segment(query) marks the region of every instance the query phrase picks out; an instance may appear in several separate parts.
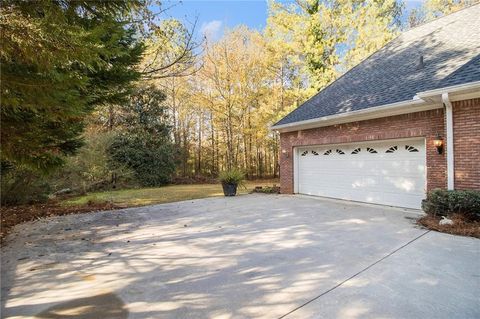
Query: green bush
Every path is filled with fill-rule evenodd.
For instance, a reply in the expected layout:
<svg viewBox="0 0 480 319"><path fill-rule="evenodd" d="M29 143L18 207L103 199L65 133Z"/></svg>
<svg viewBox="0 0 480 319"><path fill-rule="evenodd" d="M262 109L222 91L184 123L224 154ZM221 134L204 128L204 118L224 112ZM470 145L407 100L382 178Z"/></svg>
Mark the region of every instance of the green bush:
<svg viewBox="0 0 480 319"><path fill-rule="evenodd" d="M475 220L480 220L480 192L472 190L447 190L438 189L428 192L427 199L422 202L422 208L427 214L431 214L435 216L447 216L456 213L464 215L469 218Z"/></svg>
<svg viewBox="0 0 480 319"><path fill-rule="evenodd" d="M129 134L125 133L116 137L108 149L109 159L109 163L112 169L119 167L125 167L132 170L135 178L143 186L150 187L163 185L169 183L174 172L175 168L175 151L172 144L168 140L149 134Z"/></svg>
<svg viewBox="0 0 480 319"><path fill-rule="evenodd" d="M231 184L242 185L244 180L245 180L245 175L242 170L236 169L231 169L221 172L219 175L219 179L222 184Z"/></svg>
<svg viewBox="0 0 480 319"><path fill-rule="evenodd" d="M82 193L92 191L111 189L114 186L112 182L112 174L115 173L117 177L117 183L121 185L126 184L135 184L132 171L125 167L117 165L113 171L108 164L109 157L107 151L113 142L118 133L114 131L105 132L91 128L85 132L84 136L85 140L85 145L79 149L78 154L67 158L65 165L52 175L49 180L54 192L64 189L70 189L75 193Z"/></svg>
<svg viewBox="0 0 480 319"><path fill-rule="evenodd" d="M260 186L254 187L256 188L252 191L255 193L275 194L280 194L280 187L275 185L271 186L263 186L265 187Z"/></svg>
<svg viewBox="0 0 480 319"><path fill-rule="evenodd" d="M137 182L144 186L160 186L169 183L175 170L175 163L176 151L171 140L168 112L164 103L165 99L165 94L154 86L138 86L135 91L130 97L129 102L121 106L122 115L118 120L117 125L122 129L122 133L116 136L107 149L109 168L116 169L122 167L131 170Z"/></svg>
<svg viewBox="0 0 480 319"><path fill-rule="evenodd" d="M20 166L21 167L16 167L9 163L2 160L1 171L1 205L13 205L28 204L40 202L45 202L48 198L48 194L50 190L49 184L43 180L46 178L41 174L26 167Z"/></svg>

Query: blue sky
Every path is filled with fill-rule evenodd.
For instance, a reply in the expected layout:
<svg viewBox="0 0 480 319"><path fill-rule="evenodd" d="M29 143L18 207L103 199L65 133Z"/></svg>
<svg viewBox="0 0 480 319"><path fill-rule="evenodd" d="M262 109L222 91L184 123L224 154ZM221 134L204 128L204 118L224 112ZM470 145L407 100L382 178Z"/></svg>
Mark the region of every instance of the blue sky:
<svg viewBox="0 0 480 319"><path fill-rule="evenodd" d="M243 25L260 30L265 26L267 15L267 2L262 0L240 1L214 1L189 0L180 2L172 1L162 3L166 7L172 6L167 12L167 15L183 20L193 22L198 16L197 31L199 35L204 34L215 40L219 38L225 28L232 28L238 25Z"/></svg>
<svg viewBox="0 0 480 319"><path fill-rule="evenodd" d="M217 40L222 34L225 28L231 28L242 24L260 30L265 26L267 15L267 0L222 0L212 1L196 0L174 1L163 1L163 8L169 8L165 15L185 21L189 21L193 23L197 17L198 19L196 32L198 36L205 34L212 40ZM406 9L409 10L420 5L422 1L406 1Z"/></svg>

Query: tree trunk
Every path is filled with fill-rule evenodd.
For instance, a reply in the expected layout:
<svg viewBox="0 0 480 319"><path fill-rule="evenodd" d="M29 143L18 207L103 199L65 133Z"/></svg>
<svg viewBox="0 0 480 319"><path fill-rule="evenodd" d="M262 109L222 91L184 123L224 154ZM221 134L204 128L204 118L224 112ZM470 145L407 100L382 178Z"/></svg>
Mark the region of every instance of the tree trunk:
<svg viewBox="0 0 480 319"><path fill-rule="evenodd" d="M115 118L114 110L114 106L113 105L109 105L108 110L108 124L107 122L108 129L109 131L113 130L114 126Z"/></svg>
<svg viewBox="0 0 480 319"><path fill-rule="evenodd" d="M201 169L202 167L201 162L202 158L201 154L202 148L202 135L203 121L203 117L201 112L199 115L199 121L198 128L199 126L198 135L198 145L197 156L198 158L196 170L196 174L199 175L201 174Z"/></svg>

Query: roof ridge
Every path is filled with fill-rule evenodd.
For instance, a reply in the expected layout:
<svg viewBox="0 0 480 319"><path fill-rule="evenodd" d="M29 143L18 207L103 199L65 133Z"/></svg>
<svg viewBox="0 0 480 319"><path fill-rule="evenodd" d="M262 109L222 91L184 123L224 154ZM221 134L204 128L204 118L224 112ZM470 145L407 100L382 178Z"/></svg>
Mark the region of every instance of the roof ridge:
<svg viewBox="0 0 480 319"><path fill-rule="evenodd" d="M478 0L477 0L478 2L472 4L455 11L449 13L432 19L432 20L425 21L411 28L407 29L400 33L406 33L418 28L439 20L466 10L470 8L475 6L480 5L480 1Z"/></svg>

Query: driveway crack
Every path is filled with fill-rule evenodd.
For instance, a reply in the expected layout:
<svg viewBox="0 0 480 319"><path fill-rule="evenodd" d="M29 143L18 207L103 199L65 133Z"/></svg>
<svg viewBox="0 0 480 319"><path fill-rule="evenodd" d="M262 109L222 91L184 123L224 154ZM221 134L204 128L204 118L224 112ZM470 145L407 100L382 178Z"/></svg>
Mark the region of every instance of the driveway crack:
<svg viewBox="0 0 480 319"><path fill-rule="evenodd" d="M284 318L302 308L323 296L329 293L354 278L386 259L402 249L407 246L419 239L430 232L430 230L428 230L399 247L373 263L351 276L324 292L307 301L301 305L295 308L283 315L277 318L280 319Z"/></svg>

